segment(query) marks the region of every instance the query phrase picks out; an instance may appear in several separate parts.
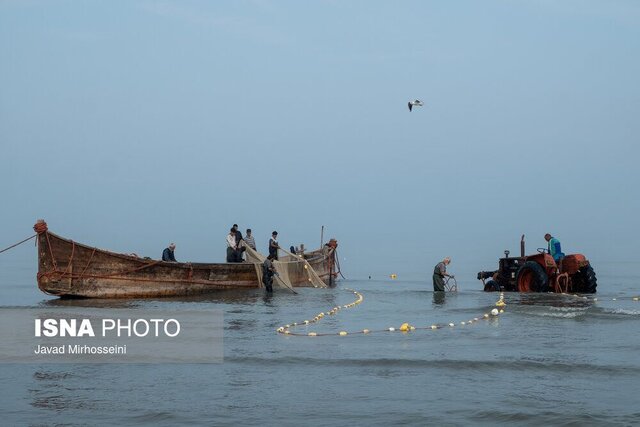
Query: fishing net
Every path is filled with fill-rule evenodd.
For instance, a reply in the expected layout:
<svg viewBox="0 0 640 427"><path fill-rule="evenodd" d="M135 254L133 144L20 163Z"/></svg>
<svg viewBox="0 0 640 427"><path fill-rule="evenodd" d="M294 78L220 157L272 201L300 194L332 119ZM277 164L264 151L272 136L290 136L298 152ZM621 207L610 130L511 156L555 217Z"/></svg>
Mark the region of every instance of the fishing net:
<svg viewBox="0 0 640 427"><path fill-rule="evenodd" d="M293 286L290 277L290 272L302 265L307 275L307 279L310 284L315 287L327 287L323 280L319 276L307 261L300 255L293 254L281 248L282 251L289 255L285 260L280 261L272 260L276 273L274 276L274 283L280 287L285 287L291 289ZM263 286L262 278L263 274L262 267L266 257L248 246L244 241L241 243L246 249L246 261L254 264L260 287Z"/></svg>

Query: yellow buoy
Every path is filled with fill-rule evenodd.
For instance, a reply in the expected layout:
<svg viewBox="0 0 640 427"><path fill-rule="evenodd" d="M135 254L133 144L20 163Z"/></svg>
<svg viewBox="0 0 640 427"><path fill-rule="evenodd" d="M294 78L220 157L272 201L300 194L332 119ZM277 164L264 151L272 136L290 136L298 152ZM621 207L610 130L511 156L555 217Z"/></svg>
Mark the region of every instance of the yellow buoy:
<svg viewBox="0 0 640 427"><path fill-rule="evenodd" d="M347 333L346 331L340 331L339 334L340 336L344 336L348 334Z"/></svg>
<svg viewBox="0 0 640 427"><path fill-rule="evenodd" d="M496 306L501 307L503 307L507 304L502 300L500 300L496 302Z"/></svg>
<svg viewBox="0 0 640 427"><path fill-rule="evenodd" d="M431 325L431 329L434 330L438 328L437 325Z"/></svg>
<svg viewBox="0 0 640 427"><path fill-rule="evenodd" d="M315 332L311 332L307 335L310 336L317 336L317 333Z"/></svg>
<svg viewBox="0 0 640 427"><path fill-rule="evenodd" d="M400 326L399 330L405 332L409 330L410 326L408 323L404 323Z"/></svg>
<svg viewBox="0 0 640 427"><path fill-rule="evenodd" d="M390 277L391 279L395 279L397 278L397 274L391 274Z"/></svg>

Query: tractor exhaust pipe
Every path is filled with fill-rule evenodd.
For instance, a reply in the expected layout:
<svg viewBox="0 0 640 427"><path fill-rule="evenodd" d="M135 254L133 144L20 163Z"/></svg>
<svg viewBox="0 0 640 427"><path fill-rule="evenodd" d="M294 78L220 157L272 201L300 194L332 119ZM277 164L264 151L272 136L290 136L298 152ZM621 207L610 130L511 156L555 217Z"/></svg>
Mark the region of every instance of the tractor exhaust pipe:
<svg viewBox="0 0 640 427"><path fill-rule="evenodd" d="M523 234L521 238L520 246L521 252L521 257L525 257L525 235Z"/></svg>

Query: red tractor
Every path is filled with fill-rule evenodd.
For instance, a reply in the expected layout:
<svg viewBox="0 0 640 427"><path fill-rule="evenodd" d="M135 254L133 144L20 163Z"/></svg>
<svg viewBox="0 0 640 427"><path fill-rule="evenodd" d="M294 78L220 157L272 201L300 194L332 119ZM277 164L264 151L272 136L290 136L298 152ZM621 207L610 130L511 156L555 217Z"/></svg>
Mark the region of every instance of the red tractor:
<svg viewBox="0 0 640 427"><path fill-rule="evenodd" d="M549 292L566 293L596 293L597 281L594 270L584 255L580 254L565 255L557 264L546 249L539 248L537 254L525 256L524 234L521 239L521 257L509 257L509 250L505 251L505 257L499 260L499 269L495 271L482 271L478 273L478 280L482 280L485 291Z"/></svg>

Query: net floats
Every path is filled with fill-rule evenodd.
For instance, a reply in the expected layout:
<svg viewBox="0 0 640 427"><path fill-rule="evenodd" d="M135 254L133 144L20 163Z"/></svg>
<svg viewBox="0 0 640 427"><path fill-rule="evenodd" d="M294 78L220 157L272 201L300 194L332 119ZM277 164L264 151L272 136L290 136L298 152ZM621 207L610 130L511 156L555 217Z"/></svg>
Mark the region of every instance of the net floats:
<svg viewBox="0 0 640 427"><path fill-rule="evenodd" d="M401 332L405 333L419 329L437 330L445 327L454 328L457 324L453 322L444 325L438 324L434 324L424 327L416 327L407 322L402 323L399 327L392 326L382 330L373 330L366 328L355 332L342 331L330 333L320 333L316 332L300 333L293 333L290 328L303 325L307 325L318 322L326 316L335 315L339 310L343 309L352 308L361 303L364 299L363 295L357 291L346 288L344 289L351 292L356 296L356 300L348 304L333 307L331 310L319 313L310 320L305 320L302 322L294 322L277 328L276 332L286 335L315 337L322 336L344 336L358 334L365 335L377 332ZM460 326L470 325L484 319L495 317L504 312L505 302L501 293L499 301L497 301L494 308L488 313L484 313L482 317L475 317L467 321L458 322Z"/></svg>

